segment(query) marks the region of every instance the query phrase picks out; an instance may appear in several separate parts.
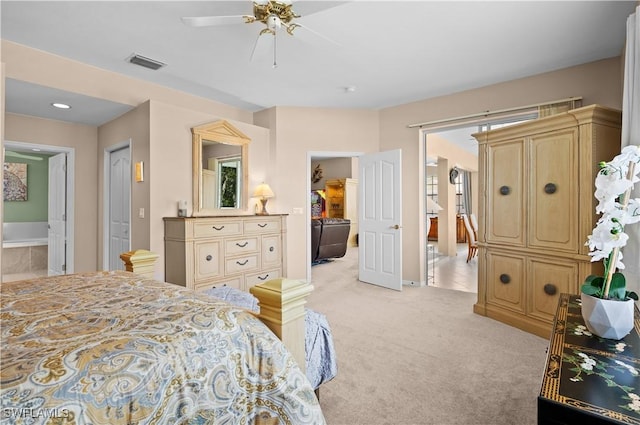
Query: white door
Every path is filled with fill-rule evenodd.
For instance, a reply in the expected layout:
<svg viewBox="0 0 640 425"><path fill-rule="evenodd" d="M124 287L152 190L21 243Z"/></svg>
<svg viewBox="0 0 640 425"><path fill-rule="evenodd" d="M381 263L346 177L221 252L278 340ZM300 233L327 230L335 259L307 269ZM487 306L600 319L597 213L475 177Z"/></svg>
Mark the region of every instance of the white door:
<svg viewBox="0 0 640 425"><path fill-rule="evenodd" d="M65 274L66 270L66 163L67 158L65 153L61 153L49 158L48 163L48 276Z"/></svg>
<svg viewBox="0 0 640 425"><path fill-rule="evenodd" d="M372 154L364 155L359 158L359 280L391 289L402 290L402 213L401 204L402 200L401 191L401 150L393 150Z"/></svg>
<svg viewBox="0 0 640 425"><path fill-rule="evenodd" d="M108 220L109 226L109 259L108 270L124 270L124 265L119 255L130 250L130 200L131 172L130 149L127 147L110 153L109 184L109 204L108 208L109 214Z"/></svg>

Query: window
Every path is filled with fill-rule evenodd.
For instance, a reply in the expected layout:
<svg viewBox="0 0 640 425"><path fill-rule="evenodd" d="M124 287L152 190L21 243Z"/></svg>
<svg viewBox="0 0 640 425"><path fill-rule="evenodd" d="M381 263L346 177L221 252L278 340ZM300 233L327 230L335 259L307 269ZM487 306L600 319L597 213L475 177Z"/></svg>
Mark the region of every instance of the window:
<svg viewBox="0 0 640 425"><path fill-rule="evenodd" d="M437 176L433 175L428 175L426 178L426 191L427 197L431 198L435 203L438 203L438 181ZM427 209L427 214L436 216L438 212Z"/></svg>

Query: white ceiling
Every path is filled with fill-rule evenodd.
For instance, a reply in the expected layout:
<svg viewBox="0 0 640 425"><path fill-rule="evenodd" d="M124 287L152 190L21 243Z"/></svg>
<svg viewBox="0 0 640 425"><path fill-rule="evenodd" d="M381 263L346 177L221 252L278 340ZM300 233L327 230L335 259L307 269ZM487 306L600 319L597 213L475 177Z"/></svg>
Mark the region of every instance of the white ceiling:
<svg viewBox="0 0 640 425"><path fill-rule="evenodd" d="M298 28L292 38L285 33L278 34L277 67L273 69L271 53L249 60L261 23L194 28L184 25L180 18L184 16L253 14L250 1L3 1L1 5L1 30L2 38L113 71L153 82L252 111L278 106L380 109L620 55L624 47L626 17L635 10L636 1L469 1L354 1L346 2L294 0L293 9L302 16L298 22L332 40L335 44L304 28ZM7 111L45 116L56 92L10 79L6 88ZM98 125L126 110L126 106L80 97L81 106L73 108L67 115L82 113L88 116L67 119ZM167 63L166 67L154 72L127 62L133 52ZM348 93L344 88L352 86L356 90ZM37 101L48 105L38 108Z"/></svg>

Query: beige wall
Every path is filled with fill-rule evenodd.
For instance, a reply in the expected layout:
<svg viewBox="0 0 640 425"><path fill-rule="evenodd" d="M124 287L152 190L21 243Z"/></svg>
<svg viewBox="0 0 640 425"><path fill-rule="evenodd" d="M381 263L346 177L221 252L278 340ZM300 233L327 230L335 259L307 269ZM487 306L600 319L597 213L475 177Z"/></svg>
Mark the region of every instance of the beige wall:
<svg viewBox="0 0 640 425"><path fill-rule="evenodd" d="M176 202L180 199L191 201L191 172L190 127L223 117L254 139L250 149L250 190L263 180L269 182L277 197L269 201L270 211L290 214L288 221L288 277L306 279L307 261L309 165L308 151L340 152L374 152L379 150L402 149L403 167L403 276L406 281L423 281L424 238L411 236L424 234L424 222L421 218L424 188L423 146L417 129L407 129L408 124L530 104L574 96L582 96L584 105L595 103L620 108L622 86L620 57L611 59L377 111L279 107L252 114L232 107L105 71L2 40L5 76L136 106L149 102L149 155L145 172L149 182L134 188L136 209L148 203L148 220L134 219L134 226L143 225L143 229L132 229L136 244L143 244L148 238L148 248L163 255L163 216L176 216ZM89 220L77 226L76 261L76 268L89 269L98 267L98 200L102 197L98 178L102 165L99 161L97 128L88 128L81 131L94 134L90 146L80 147L84 161L78 160L89 177L78 182L86 199L79 195L76 210L78 220ZM69 132L67 125L31 120L31 129L24 125L25 118L7 116L6 137L17 139L37 133L34 142L46 144L44 136L56 139L63 147L75 142L63 140ZM120 128L128 118L122 122L100 128L100 150L128 134ZM129 137L139 138L136 128L129 128ZM134 161L147 156L136 149ZM304 214L292 214L293 208L303 208ZM73 139L78 139L76 126L71 126ZM163 274L162 257L158 273Z"/></svg>
<svg viewBox="0 0 640 425"><path fill-rule="evenodd" d="M2 39L2 58L6 65L6 78L12 78L33 83L133 106L137 106L151 99L197 110L209 111L231 119L247 122L252 122L252 113L244 110L151 83L144 80L132 78L38 50Z"/></svg>
<svg viewBox="0 0 640 425"><path fill-rule="evenodd" d="M274 191L276 204L273 212L290 213L296 208L302 208L303 214L290 214L287 222L288 232L287 243L288 247L287 272L288 277L298 279L306 279L309 266L307 255L310 219L310 207L309 202L310 178L309 173L310 161L307 152L342 152L349 153L360 152L365 153L378 151L378 111L282 107L278 107L256 113L255 123L264 126L271 126L271 141L270 166L273 170L274 182L271 186Z"/></svg>
<svg viewBox="0 0 640 425"><path fill-rule="evenodd" d="M132 250L139 249L149 249L150 231L149 204L151 181L150 174L150 101L144 103L114 120L99 127L98 132L97 166L98 176L98 219L97 242L98 268L103 269L107 268L108 263L104 261L105 225L105 180L105 154L107 150L113 150L113 147L125 143L129 143L132 168L132 181L130 203L130 245ZM144 182L135 182L133 172L133 164L142 160L144 164ZM139 208L145 208L145 218L139 218L138 214Z"/></svg>
<svg viewBox="0 0 640 425"><path fill-rule="evenodd" d="M164 279L164 226L163 217L177 217L177 201L188 200L188 213L192 214L192 140L191 127L197 126L224 118L210 113L185 108L152 100L150 111L150 155L148 171L150 185L149 214L149 249L161 255L155 272L158 278ZM268 158L269 130L264 128L242 122L226 119L234 126L250 138L248 165L250 172L248 197L261 181L271 181L271 176L267 173ZM255 200L250 199L246 213L253 213ZM277 205L275 200L269 202L270 207Z"/></svg>
<svg viewBox="0 0 640 425"><path fill-rule="evenodd" d="M97 226L97 193L98 181L97 128L92 126L71 124L58 121L13 114L5 114L5 140L18 142L40 144L62 147L73 148L75 153L75 172L74 239L74 271L78 272L96 270L97 264L96 260L97 250L96 238Z"/></svg>
<svg viewBox="0 0 640 425"><path fill-rule="evenodd" d="M596 103L615 108L621 108L622 99L621 60L617 57L609 59L471 90L386 109L380 111L380 150L402 149L403 167L403 257L403 280L408 281L420 281L424 274L424 251L425 238L411 238L407 235L423 235L425 230L424 220L420 220L424 187L423 162L424 154L418 128L410 129L406 125L472 114L480 112L516 107L575 96L582 96L584 105Z"/></svg>

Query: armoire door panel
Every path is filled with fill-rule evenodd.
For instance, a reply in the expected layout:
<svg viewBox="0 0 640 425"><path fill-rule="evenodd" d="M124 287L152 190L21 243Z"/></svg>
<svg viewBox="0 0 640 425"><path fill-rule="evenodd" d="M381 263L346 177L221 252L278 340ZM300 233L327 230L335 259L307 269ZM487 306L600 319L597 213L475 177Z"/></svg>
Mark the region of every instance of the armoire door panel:
<svg viewBox="0 0 640 425"><path fill-rule="evenodd" d="M491 304L495 304L521 313L525 312L524 300L525 276L524 272L525 268L524 257L499 254L492 252L487 252L487 261L488 265L487 270L488 281L487 290L487 302Z"/></svg>
<svg viewBox="0 0 640 425"><path fill-rule="evenodd" d="M531 258L529 261L528 273L529 281L528 287L529 291L528 298L528 315L552 323L555 314L557 309L559 297L561 293L569 293L573 294L579 292L578 267L576 262L548 259Z"/></svg>
<svg viewBox="0 0 640 425"><path fill-rule="evenodd" d="M523 195L525 172L524 167L524 147L522 139L507 143L488 146L487 158L488 162L488 175L487 196L488 208L486 212L488 225L487 226L486 241L490 243L506 243L520 246L524 246L524 195Z"/></svg>
<svg viewBox="0 0 640 425"><path fill-rule="evenodd" d="M557 249L573 252L578 252L577 230L578 224L576 219L578 215L578 178L577 167L578 145L577 131L572 129L541 134L533 136L529 142L530 196L528 246L533 247Z"/></svg>

